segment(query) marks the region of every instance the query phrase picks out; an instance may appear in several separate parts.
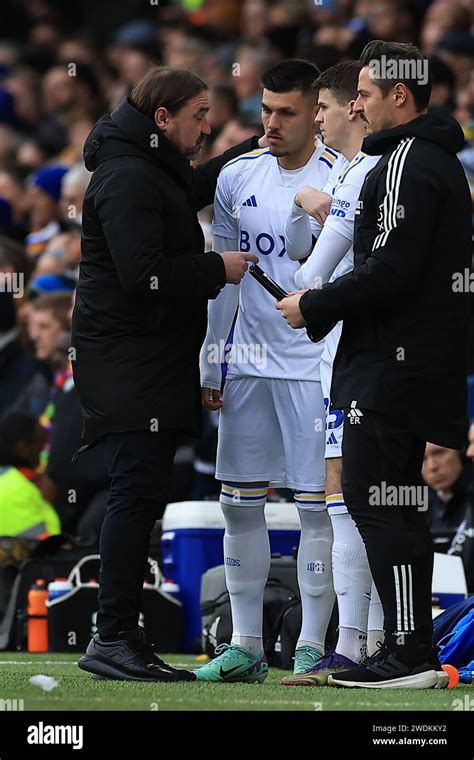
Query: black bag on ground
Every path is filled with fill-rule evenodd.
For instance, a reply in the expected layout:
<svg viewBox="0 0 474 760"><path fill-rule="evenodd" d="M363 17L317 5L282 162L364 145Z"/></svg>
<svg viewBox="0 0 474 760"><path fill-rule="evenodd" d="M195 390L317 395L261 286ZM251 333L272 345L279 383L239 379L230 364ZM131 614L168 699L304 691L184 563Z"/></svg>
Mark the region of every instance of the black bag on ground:
<svg viewBox="0 0 474 760"><path fill-rule="evenodd" d="M289 670L293 668L294 655L302 624L302 613L300 597L292 589L275 579L270 579L265 589L263 618L264 646L269 664L280 669ZM212 601L201 603L201 611L203 618L208 618L203 627L202 648L209 657L214 657L216 647L222 643L229 643L232 635L232 621L229 594L225 591ZM325 652L334 651L337 641L338 611L335 603L326 636L325 645Z"/></svg>
<svg viewBox="0 0 474 760"><path fill-rule="evenodd" d="M67 577L69 573L77 562L86 555L91 553L91 547L78 544L75 540L64 534L59 534L40 541L32 551L28 559L24 560L17 569L17 574L11 587L7 607L0 628L0 649L6 649L27 650L27 622L28 592L37 579L43 579L47 584L59 577Z"/></svg>
<svg viewBox="0 0 474 760"><path fill-rule="evenodd" d="M72 570L86 558L97 553L97 547L84 545L65 535L57 535L41 541L27 560L22 563L12 586L5 615L0 625L0 649L27 650L28 592L37 579L43 579L47 584L59 577L68 578ZM96 584L88 582L93 578L98 580L99 564L98 559L94 567L88 564L88 572L84 577L86 583L73 595L64 595L62 605L52 605L48 610L49 651L83 651L94 631L94 619L98 608ZM179 652L183 651L184 629L184 616L181 602L157 588L162 578L157 562L153 561L155 568L143 593L142 613L146 623L147 640L156 646L159 652Z"/></svg>
<svg viewBox="0 0 474 760"><path fill-rule="evenodd" d="M293 660L297 641L301 630L302 618L302 613L301 602L285 610L282 619L280 634L276 644L276 650L278 665L276 666L287 671L293 669Z"/></svg>
<svg viewBox="0 0 474 760"><path fill-rule="evenodd" d="M300 603L299 595L288 585L275 578L269 578L265 587L263 609L263 630L264 648L269 664L279 667L279 653L274 650L280 633L283 617L288 610ZM201 616L207 620L203 628L202 645L203 650L210 658L214 657L216 647L223 643L230 643L232 632L232 619L229 595L226 590L213 600L201 602Z"/></svg>
<svg viewBox="0 0 474 760"><path fill-rule="evenodd" d="M98 554L82 558L73 569L69 576L72 587L67 593L48 603L48 650L52 652L83 652L87 646L91 637L96 631L98 603L98 584L96 579L90 579L91 573L98 578L100 559ZM182 651L184 643L184 621L182 603L160 589L162 576L155 561L149 559L150 579L145 583L142 592L140 623L144 629L147 642L154 645L158 653L178 653Z"/></svg>
<svg viewBox="0 0 474 760"><path fill-rule="evenodd" d="M301 603L299 602L295 605L290 607L284 612L282 620L280 633L275 646L275 666L285 670L291 670L293 666L294 655L302 624L302 612ZM328 626L325 642L325 652L334 651L337 643L338 631L338 612L337 603L335 603Z"/></svg>

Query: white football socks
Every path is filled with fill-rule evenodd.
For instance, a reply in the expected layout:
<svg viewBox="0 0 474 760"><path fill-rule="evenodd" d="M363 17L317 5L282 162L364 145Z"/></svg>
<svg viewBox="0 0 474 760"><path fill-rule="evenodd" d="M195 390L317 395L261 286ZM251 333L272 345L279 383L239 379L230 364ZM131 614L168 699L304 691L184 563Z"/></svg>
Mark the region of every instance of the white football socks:
<svg viewBox="0 0 474 760"><path fill-rule="evenodd" d="M297 560L298 578L302 607L302 627L296 647L309 646L313 647L324 655L324 644L327 630L334 604L334 595L331 562L332 531L330 519L325 508L319 511L298 508L301 527L301 534ZM314 495L320 497L319 502L324 505L324 494ZM295 494L295 503L298 507L298 494Z"/></svg>
<svg viewBox="0 0 474 760"><path fill-rule="evenodd" d="M224 539L224 557L226 582L230 597L233 625L232 643L238 644L257 656L263 649L263 602L264 590L270 567L270 543L264 515L264 503L257 506L241 506L234 500L233 506L221 502L226 525Z"/></svg>
<svg viewBox="0 0 474 760"><path fill-rule="evenodd" d="M367 627L372 580L364 543L355 523L349 514L340 510L334 515L329 508L334 538L332 554L332 566L334 582L334 588L337 598L339 618L338 640L336 648L336 652L355 662L360 662L367 654ZM327 498L333 500L336 495L339 506L343 500L341 493Z"/></svg>

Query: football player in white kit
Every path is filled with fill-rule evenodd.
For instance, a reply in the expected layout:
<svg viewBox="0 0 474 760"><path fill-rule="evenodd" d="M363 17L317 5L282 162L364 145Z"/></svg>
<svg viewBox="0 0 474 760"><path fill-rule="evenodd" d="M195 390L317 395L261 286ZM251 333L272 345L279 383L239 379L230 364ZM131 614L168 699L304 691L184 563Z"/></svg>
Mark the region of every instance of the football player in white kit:
<svg viewBox="0 0 474 760"><path fill-rule="evenodd" d="M331 563L332 532L324 496L324 405L319 372L322 345L313 344L304 333L296 333L282 320L275 320L274 299L248 274L239 287L226 287L210 307L208 332L201 353L201 381L205 408L220 411L216 478L222 481L221 504L225 520L224 548L226 580L231 602L233 625L232 643L216 649L217 657L196 671L198 681L263 682L268 671L262 640L263 593L270 566L270 546L264 511L269 485L292 488L301 523L301 536L298 555L298 577L302 600L303 620L295 658L295 672L309 671L323 655L326 631L334 603ZM338 156L316 139L317 92L311 87L320 71L308 61L291 60L278 63L263 75L262 118L269 145L268 149L257 150L229 162L220 173L214 208L214 250L237 250L257 253L262 268L286 290L294 290L294 275L300 264L288 258L284 233L285 220L297 189L310 183L322 189ZM232 346L227 354L228 371L221 399L221 361L233 322L234 326ZM320 226L313 222L313 235L319 234Z"/></svg>
<svg viewBox="0 0 474 760"><path fill-rule="evenodd" d="M319 110L316 118L325 144L339 151L343 158L338 161L338 176L332 176L322 192L310 187L301 189L296 197L286 223L287 252L292 259L305 259L313 246L309 212L321 218L329 198L331 206L322 231L310 256L294 276L297 288L317 288L342 276L353 269L353 230L358 200L365 177L378 161L380 157L367 155L360 149L366 131L364 123L351 107L356 99L360 64L353 62L338 64L325 71L317 80ZM341 487L343 416L342 410L330 409L330 394L332 367L342 328L340 321L325 338L320 368L322 387L326 409L326 501L334 536L332 554L334 587L337 599L339 616L338 641L334 652L328 654L306 673L293 675L282 680L284 685L326 686L329 673L351 669L369 653L375 652L377 640L383 639L383 616L380 602L372 579L362 538L345 505ZM372 600L369 614L369 600L372 593Z"/></svg>

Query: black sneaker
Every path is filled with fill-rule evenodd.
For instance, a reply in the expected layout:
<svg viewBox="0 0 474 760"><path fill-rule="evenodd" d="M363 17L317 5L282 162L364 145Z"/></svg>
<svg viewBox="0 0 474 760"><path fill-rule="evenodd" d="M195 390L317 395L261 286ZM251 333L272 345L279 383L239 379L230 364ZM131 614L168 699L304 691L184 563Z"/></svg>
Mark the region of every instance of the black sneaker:
<svg viewBox="0 0 474 760"><path fill-rule="evenodd" d="M120 680L172 682L185 681L196 681L196 675L190 671L177 669L165 663L154 654L152 646L145 643L144 630L140 628L132 631L118 633L119 639L112 641L104 641L98 633L93 636L87 648L86 653L77 663L80 668L100 678Z"/></svg>
<svg viewBox="0 0 474 760"><path fill-rule="evenodd" d="M329 675L327 685L354 688L414 688L422 689L433 688L445 688L448 683L448 676L442 669L436 651L425 647L420 647L417 663L408 663L403 661L396 651L389 649L384 643L373 656L367 658L357 667L339 674Z"/></svg>

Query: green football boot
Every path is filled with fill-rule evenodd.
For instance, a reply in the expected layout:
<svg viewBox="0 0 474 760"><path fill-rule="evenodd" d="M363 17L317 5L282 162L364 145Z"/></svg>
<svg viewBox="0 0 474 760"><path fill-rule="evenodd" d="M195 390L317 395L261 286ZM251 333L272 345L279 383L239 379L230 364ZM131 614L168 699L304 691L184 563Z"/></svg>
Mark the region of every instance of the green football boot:
<svg viewBox="0 0 474 760"><path fill-rule="evenodd" d="M195 671L197 681L203 682L240 683L263 683L268 673L268 663L263 650L259 656L254 655L239 645L224 643L215 648L216 657Z"/></svg>

